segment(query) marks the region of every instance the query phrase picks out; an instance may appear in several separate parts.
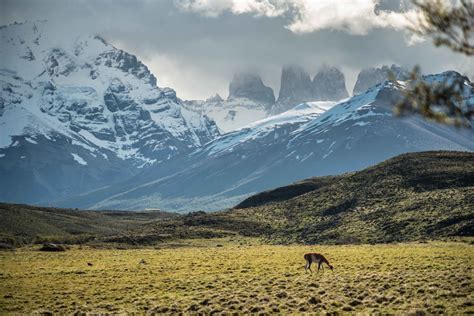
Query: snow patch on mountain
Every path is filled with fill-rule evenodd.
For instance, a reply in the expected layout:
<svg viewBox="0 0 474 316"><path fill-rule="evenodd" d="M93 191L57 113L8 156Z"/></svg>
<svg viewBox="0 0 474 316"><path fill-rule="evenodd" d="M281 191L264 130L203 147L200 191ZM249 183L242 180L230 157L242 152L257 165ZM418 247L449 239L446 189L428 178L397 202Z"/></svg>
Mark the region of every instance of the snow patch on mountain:
<svg viewBox="0 0 474 316"><path fill-rule="evenodd" d="M77 154L73 153L71 153L71 154L76 162L77 162L82 165L87 165L87 162L81 157Z"/></svg>
<svg viewBox="0 0 474 316"><path fill-rule="evenodd" d="M288 111L251 123L233 132L224 135L207 145L205 149L208 155L212 155L221 152L228 151L232 151L235 146L254 140L258 138L262 138L273 132L279 127L286 125L301 125L304 123L308 122L321 115L333 106L337 102L329 101L321 101L317 102L310 102L301 104ZM280 136L275 132L274 139Z"/></svg>
<svg viewBox="0 0 474 316"><path fill-rule="evenodd" d="M365 93L342 101L330 109L321 116L304 126L299 131L295 131L295 135L303 130L307 131L316 128L320 128L322 124L335 126L343 123L349 120L357 120L363 117L374 115L390 115L386 113L379 113L375 111L375 106L372 104L379 92L378 87L374 87Z"/></svg>
<svg viewBox="0 0 474 316"><path fill-rule="evenodd" d="M264 103L260 103L256 101L245 98L234 98L231 100L215 100L211 98L205 101L197 100L185 101L186 106L191 110L206 116L215 121L220 130L224 133L231 132L249 124L269 116L266 107L268 106Z"/></svg>

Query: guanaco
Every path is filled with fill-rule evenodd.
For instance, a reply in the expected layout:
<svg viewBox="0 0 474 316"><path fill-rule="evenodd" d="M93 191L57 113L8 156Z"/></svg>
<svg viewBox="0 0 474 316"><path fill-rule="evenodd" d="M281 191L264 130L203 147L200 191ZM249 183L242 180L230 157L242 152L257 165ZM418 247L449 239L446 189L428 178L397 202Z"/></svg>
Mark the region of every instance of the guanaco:
<svg viewBox="0 0 474 316"><path fill-rule="evenodd" d="M318 273L321 268L324 270L324 268L323 263L324 263L333 271L333 267L329 262L322 254L316 253L308 253L304 255L304 258L306 262L305 267L305 271L306 273L309 268L309 270L312 274L311 265L314 262L318 262Z"/></svg>

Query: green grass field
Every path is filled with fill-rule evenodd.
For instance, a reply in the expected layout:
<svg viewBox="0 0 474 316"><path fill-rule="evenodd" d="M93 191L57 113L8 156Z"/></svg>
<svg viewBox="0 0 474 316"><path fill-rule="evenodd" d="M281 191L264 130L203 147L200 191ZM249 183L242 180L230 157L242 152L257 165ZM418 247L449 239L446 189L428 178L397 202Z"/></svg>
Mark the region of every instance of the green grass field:
<svg viewBox="0 0 474 316"><path fill-rule="evenodd" d="M314 246L276 246L260 245L253 241L242 243L215 240L204 247L198 243L190 247L162 249L133 249L129 250L81 248L76 246L63 253L44 253L32 248L0 253L0 313L46 312L69 313L78 311L108 313L133 312L164 313L187 312L191 313L236 312L267 313L334 312L338 311L407 313L411 312L442 313L474 313L473 273L474 246L464 242L440 242L381 245ZM335 267L334 272L327 270L322 273L305 274L303 254L312 251L324 253Z"/></svg>

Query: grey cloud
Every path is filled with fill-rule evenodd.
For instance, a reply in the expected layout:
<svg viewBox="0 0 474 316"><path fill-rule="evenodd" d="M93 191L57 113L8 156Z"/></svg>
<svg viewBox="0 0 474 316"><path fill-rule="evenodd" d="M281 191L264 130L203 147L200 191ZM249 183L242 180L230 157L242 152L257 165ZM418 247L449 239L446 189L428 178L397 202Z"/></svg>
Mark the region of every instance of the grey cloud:
<svg viewBox="0 0 474 316"><path fill-rule="evenodd" d="M55 0L2 0L0 4L1 24L8 24L14 21L48 19L51 26L58 32L58 36L66 36L79 32L98 33L116 46L135 54L149 66L155 74L160 86L171 86L183 98L205 98L217 92L226 98L229 83L235 71L253 69L260 73L265 84L271 86L278 95L281 68L283 64L297 63L303 65L313 75L322 64L339 66L345 73L348 80L347 89L351 91L359 69L366 67L394 63L410 67L419 63L425 72L437 72L449 69L468 71L472 64L465 58L446 49L434 47L429 41L411 46L406 45L406 33L388 28L371 30L367 35L352 35L345 32L327 29L303 34L295 34L284 27L292 18L285 15L270 18L251 14L235 14L224 12L212 18L178 9L172 0L155 1L143 0L132 1L118 0L89 1ZM400 6L392 6L393 0L379 2L382 10L398 10Z"/></svg>

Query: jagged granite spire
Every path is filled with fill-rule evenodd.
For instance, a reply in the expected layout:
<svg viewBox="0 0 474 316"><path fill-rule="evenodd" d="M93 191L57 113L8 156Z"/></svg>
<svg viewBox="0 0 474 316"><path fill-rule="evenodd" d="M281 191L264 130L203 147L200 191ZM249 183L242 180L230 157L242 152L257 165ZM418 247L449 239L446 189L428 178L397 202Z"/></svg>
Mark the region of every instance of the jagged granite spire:
<svg viewBox="0 0 474 316"><path fill-rule="evenodd" d="M337 101L348 97L349 96L346 88L344 75L338 68L334 67L327 66L323 66L314 77L313 82L313 101Z"/></svg>
<svg viewBox="0 0 474 316"><path fill-rule="evenodd" d="M359 74L355 85L353 91L354 95L360 94L364 92L368 89L388 79L390 72L393 73L398 80L404 80L408 79L408 71L400 66L394 65L390 67L384 65L380 68L371 68L363 69Z"/></svg>
<svg viewBox="0 0 474 316"><path fill-rule="evenodd" d="M345 78L343 73L335 67L323 66L319 72L315 76L312 81L307 71L300 66L291 65L289 66L284 66L282 70L281 82L281 86L278 99L276 104L271 111L274 115L288 110L301 103L312 101L332 101L339 100L349 97L345 85Z"/></svg>
<svg viewBox="0 0 474 316"><path fill-rule="evenodd" d="M262 103L269 107L275 103L275 99L273 90L269 87L264 85L260 76L253 73L244 72L240 73L234 74L233 78L229 86L229 96L227 100L231 101L238 98L245 98Z"/></svg>
<svg viewBox="0 0 474 316"><path fill-rule="evenodd" d="M281 79L281 84L277 103L272 112L277 113L283 112L291 108L300 103L311 101L313 98L313 89L311 79L307 71L300 66L294 65L286 65L282 68Z"/></svg>

